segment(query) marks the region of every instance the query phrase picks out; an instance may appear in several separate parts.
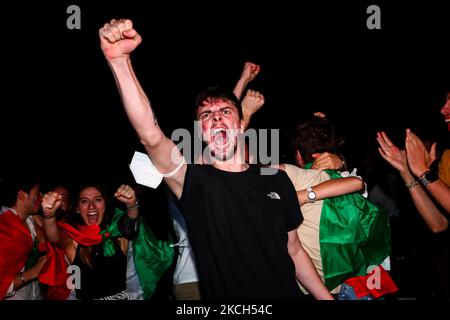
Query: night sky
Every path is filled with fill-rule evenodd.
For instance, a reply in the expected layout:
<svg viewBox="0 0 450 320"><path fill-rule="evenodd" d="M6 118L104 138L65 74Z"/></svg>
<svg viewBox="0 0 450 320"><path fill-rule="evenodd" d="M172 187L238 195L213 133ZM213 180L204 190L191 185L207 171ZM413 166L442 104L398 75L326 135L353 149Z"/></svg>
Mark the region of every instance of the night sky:
<svg viewBox="0 0 450 320"><path fill-rule="evenodd" d="M439 133L445 127L439 111L450 83L450 67L448 45L450 37L450 21L447 8L424 1L413 4L405 1L395 5L375 1L357 4L349 1L317 2L270 1L266 3L193 1L159 3L130 0L117 4L106 1L73 1L22 2L3 9L6 22L3 27L3 100L0 117L4 130L1 139L2 161L0 174L23 167L37 167L44 175L75 177L86 174L112 176L119 180L129 175L127 166L135 150L143 150L123 111L114 80L99 47L98 29L112 18L131 18L144 41L132 56L133 64L144 88L151 100L161 126L169 135L175 127L192 129L194 100L199 89L211 85L224 85L232 88L239 77L244 61L249 60L261 64L262 72L250 87L261 91L266 96L266 106L253 120L254 128L281 128L284 135L303 117L317 110L325 111L345 136L356 160L375 146L375 130L387 129L396 139L403 140L403 128L432 129ZM366 7L371 4L379 4L381 8L381 30L367 30L366 25ZM66 26L66 7L75 3L81 7L81 30L68 30Z"/></svg>

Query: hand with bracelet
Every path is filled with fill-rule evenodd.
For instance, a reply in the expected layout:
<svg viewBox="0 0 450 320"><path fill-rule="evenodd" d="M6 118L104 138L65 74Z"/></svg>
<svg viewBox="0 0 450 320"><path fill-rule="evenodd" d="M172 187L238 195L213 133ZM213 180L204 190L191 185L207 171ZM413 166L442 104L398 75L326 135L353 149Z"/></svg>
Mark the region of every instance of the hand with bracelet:
<svg viewBox="0 0 450 320"><path fill-rule="evenodd" d="M138 216L138 211L139 205L135 192L130 186L123 184L117 190L114 195L116 198L127 206L128 216L135 218Z"/></svg>
<svg viewBox="0 0 450 320"><path fill-rule="evenodd" d="M436 143L433 144L429 153L422 141L408 128L406 131L406 137L405 144L408 164L411 171L416 177L422 177L426 172L430 171L431 164L433 163L436 158Z"/></svg>
<svg viewBox="0 0 450 320"><path fill-rule="evenodd" d="M385 132L377 132L377 140L380 146L378 149L382 157L398 170L404 181L416 208L430 229L434 232L441 232L448 227L448 222L441 212L439 210L421 185L411 172L408 166L407 153L405 150L401 150L393 144L387 136Z"/></svg>
<svg viewBox="0 0 450 320"><path fill-rule="evenodd" d="M42 269L45 265L47 261L47 255L46 255L39 257L35 264L29 269L21 272L16 276L17 280L15 280L14 286L14 290L16 290L20 288L37 279Z"/></svg>

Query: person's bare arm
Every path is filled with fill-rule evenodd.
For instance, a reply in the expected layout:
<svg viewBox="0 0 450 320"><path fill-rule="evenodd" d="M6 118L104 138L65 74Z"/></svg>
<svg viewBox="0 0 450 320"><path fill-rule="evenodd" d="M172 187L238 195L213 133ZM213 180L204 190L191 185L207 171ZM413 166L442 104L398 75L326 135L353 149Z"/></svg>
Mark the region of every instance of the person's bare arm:
<svg viewBox="0 0 450 320"><path fill-rule="evenodd" d="M436 143L433 144L429 153L423 143L414 133L407 128L405 145L408 164L411 171L416 177L421 177L425 172L429 171L432 163L436 157ZM445 209L447 213L450 213L450 188L442 181L440 179L428 184L425 188L429 191L437 202Z"/></svg>
<svg viewBox="0 0 450 320"><path fill-rule="evenodd" d="M70 251L74 246L73 240L65 234L61 232L57 224L56 219L56 210L60 207L62 198L61 195L56 192L51 191L44 195L41 204L43 215L43 222L44 230L46 238L51 244L63 249Z"/></svg>
<svg viewBox="0 0 450 320"><path fill-rule="evenodd" d="M234 90L233 88L233 92L238 99L239 100L240 100L248 84L259 74L260 70L260 66L254 63L250 62L245 62L244 65L240 78L236 84Z"/></svg>
<svg viewBox="0 0 450 320"><path fill-rule="evenodd" d="M250 123L252 115L255 113L264 105L265 101L263 94L257 91L253 90L248 90L241 104L242 106L244 125L244 129L245 131L248 127Z"/></svg>
<svg viewBox="0 0 450 320"><path fill-rule="evenodd" d="M288 231L288 251L294 263L296 272L296 276L300 283L318 300L334 300L318 274L310 258L302 246L296 230Z"/></svg>
<svg viewBox="0 0 450 320"><path fill-rule="evenodd" d="M150 102L143 90L134 72L130 59L130 55L142 41L141 37L133 27L132 22L126 19L116 20L112 19L110 23L105 24L99 31L101 46L103 52L113 73L126 113L131 123L150 157L159 171L164 174L170 173L175 169L184 161L182 156L174 143L168 138L163 133L159 126ZM165 178L165 181L173 193L180 199L181 195L187 166L184 163L177 172L169 178Z"/></svg>
<svg viewBox="0 0 450 320"><path fill-rule="evenodd" d="M128 217L133 218L137 218L139 214L139 206L137 198L135 192L130 186L123 184L117 190L114 195L118 200L126 205L127 209L127 213Z"/></svg>
<svg viewBox="0 0 450 320"><path fill-rule="evenodd" d="M364 183L361 179L354 177L346 177L348 178L343 178L328 180L321 183L315 186L312 186L313 190L316 194L316 201L331 197L339 196L345 194L357 192L361 191L364 187ZM297 195L301 206L302 205L309 202L308 199L306 190L297 191Z"/></svg>
<svg viewBox="0 0 450 320"><path fill-rule="evenodd" d="M448 228L448 221L436 206L420 184L418 182L408 168L406 152L400 149L394 145L385 132L379 132L377 135L377 140L380 146L378 149L381 156L396 169L398 170L407 187L414 204L419 213L432 231L436 233L444 231Z"/></svg>

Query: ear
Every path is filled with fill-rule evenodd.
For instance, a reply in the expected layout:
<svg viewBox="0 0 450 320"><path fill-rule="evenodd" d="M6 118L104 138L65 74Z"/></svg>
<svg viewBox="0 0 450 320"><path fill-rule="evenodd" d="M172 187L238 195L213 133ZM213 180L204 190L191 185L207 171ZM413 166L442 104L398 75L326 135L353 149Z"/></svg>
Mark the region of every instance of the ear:
<svg viewBox="0 0 450 320"><path fill-rule="evenodd" d="M296 152L295 158L297 166L299 166L299 167L303 168L305 164L300 152L297 149Z"/></svg>
<svg viewBox="0 0 450 320"><path fill-rule="evenodd" d="M27 193L21 190L20 189L17 195L16 200L16 201L21 200L19 201L24 201L26 200L26 196L28 195Z"/></svg>

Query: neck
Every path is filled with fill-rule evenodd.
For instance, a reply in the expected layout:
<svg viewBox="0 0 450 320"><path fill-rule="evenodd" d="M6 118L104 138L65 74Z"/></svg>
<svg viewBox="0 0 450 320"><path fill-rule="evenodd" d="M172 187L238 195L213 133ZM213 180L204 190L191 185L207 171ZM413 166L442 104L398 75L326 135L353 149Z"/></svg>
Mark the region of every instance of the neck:
<svg viewBox="0 0 450 320"><path fill-rule="evenodd" d="M220 162L218 161L214 163L213 166L214 167L221 170L231 172L241 172L247 170L249 167L249 165L244 163L234 163Z"/></svg>
<svg viewBox="0 0 450 320"><path fill-rule="evenodd" d="M24 209L20 204L17 204L13 206L12 209L14 209L20 219L24 222L28 217L29 216Z"/></svg>
<svg viewBox="0 0 450 320"><path fill-rule="evenodd" d="M234 172L241 172L246 170L250 167L249 166L244 160L244 156L242 152L240 152L240 148L238 147L232 158L228 160L222 161L215 159L213 166L218 169L225 171Z"/></svg>

